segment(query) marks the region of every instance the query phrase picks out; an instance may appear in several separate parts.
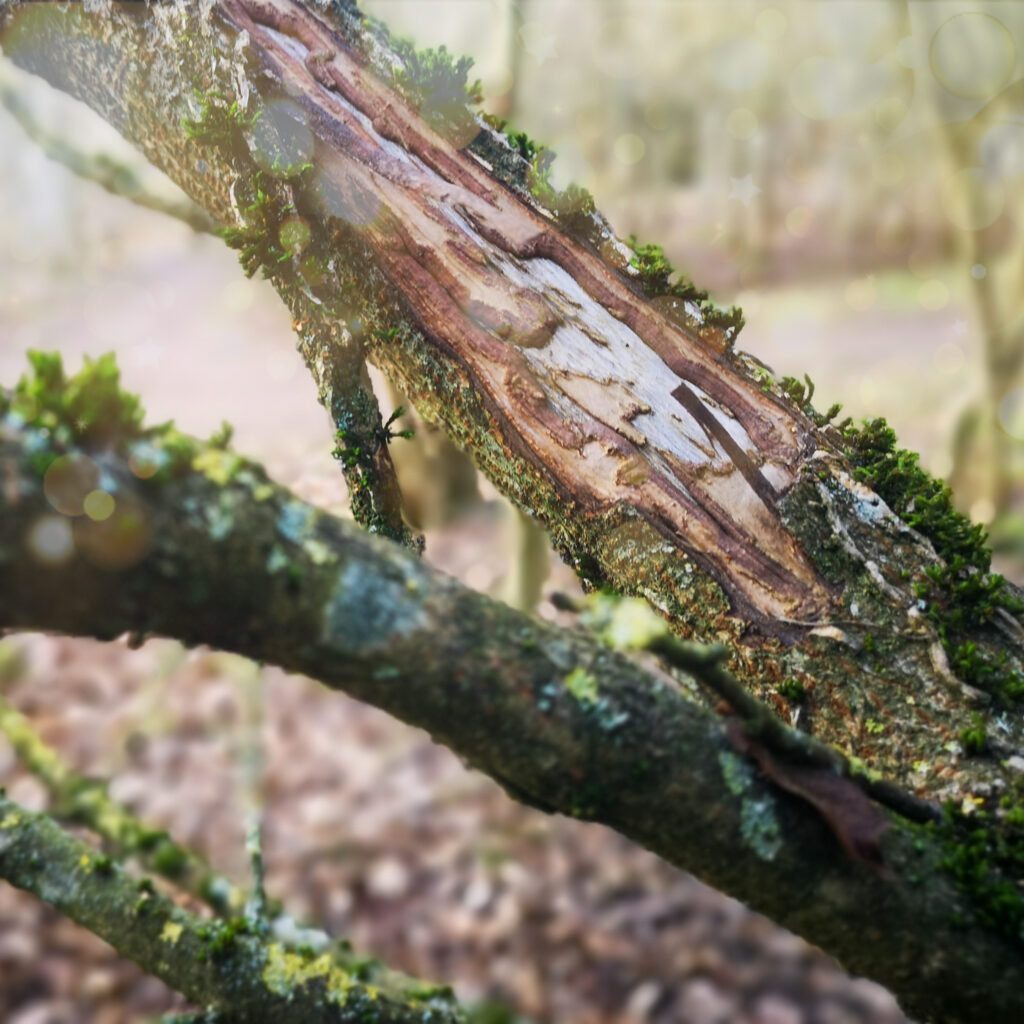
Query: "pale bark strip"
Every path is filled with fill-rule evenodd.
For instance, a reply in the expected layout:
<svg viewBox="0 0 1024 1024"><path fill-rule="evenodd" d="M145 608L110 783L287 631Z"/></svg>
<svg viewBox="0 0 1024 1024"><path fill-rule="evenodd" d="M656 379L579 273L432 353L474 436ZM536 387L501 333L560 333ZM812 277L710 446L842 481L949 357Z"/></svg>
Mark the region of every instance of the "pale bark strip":
<svg viewBox="0 0 1024 1024"><path fill-rule="evenodd" d="M772 498L788 489L814 444L811 426L796 411L765 398L755 383L631 291L616 272L490 178L479 163L426 126L368 71L353 50L309 10L290 0L225 0L223 10L237 23L290 99L301 107L316 137L316 187L324 214L347 218L412 304L421 330L443 343L483 392L514 443L538 469L557 479L587 511L607 511L623 500L633 504L679 547L707 562L732 596L764 618L811 618L828 606L827 592L780 520Z"/></svg>
<svg viewBox="0 0 1024 1024"><path fill-rule="evenodd" d="M174 636L191 645L206 643L314 676L423 729L503 784L514 797L550 811L601 821L785 925L894 991L909 1013L935 1020L1017 1022L1021 1008L1019 945L972 921L972 905L938 866L944 850L931 834L894 816L882 841L883 873L848 858L810 807L772 787L730 748L720 720L641 667L589 639L528 618L467 589L422 564L414 555L318 511L269 483L257 466L235 464L227 484L195 472L160 483L135 480L121 457L92 451L116 500L142 522L147 545L124 548L119 530L79 518L71 523L72 550L41 546L39 528L56 522L35 467L46 440L33 432L0 441L0 574L0 626L52 630L110 638L126 631Z"/></svg>
<svg viewBox="0 0 1024 1024"><path fill-rule="evenodd" d="M216 1012L218 1020L230 1024L270 1021L280 1024L452 1024L464 1019L445 989L412 983L396 989L388 971L370 980L347 973L326 952L315 958L290 951L279 943L248 934L239 922L207 921L185 911L156 891L149 880L138 880L84 842L68 834L46 815L29 812L0 793L0 877L38 897L109 943L119 953L194 1002Z"/></svg>

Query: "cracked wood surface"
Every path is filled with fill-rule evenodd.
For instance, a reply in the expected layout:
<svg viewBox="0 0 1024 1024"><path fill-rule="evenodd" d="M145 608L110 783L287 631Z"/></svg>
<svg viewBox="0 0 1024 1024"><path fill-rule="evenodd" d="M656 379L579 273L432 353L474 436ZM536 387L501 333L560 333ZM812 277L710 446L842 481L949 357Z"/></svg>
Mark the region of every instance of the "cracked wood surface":
<svg viewBox="0 0 1024 1024"><path fill-rule="evenodd" d="M708 568L738 606L770 629L774 620L810 620L824 613L830 598L806 556L779 518L775 500L793 484L801 464L816 446L805 417L778 401L638 295L600 257L570 239L487 174L480 162L436 134L368 70L349 46L310 11L290 0L226 0L223 9L248 36L264 67L273 70L290 105L286 114L312 129L315 196L323 214L355 225L410 303L421 330L464 367L511 446L561 487L584 515L628 502L670 542Z"/></svg>

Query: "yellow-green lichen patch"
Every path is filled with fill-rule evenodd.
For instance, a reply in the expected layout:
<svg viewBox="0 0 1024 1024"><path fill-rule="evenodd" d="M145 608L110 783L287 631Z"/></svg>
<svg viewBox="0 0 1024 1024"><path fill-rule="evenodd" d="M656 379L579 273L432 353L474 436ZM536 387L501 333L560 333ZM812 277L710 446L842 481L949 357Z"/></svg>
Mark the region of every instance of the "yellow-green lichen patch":
<svg viewBox="0 0 1024 1024"><path fill-rule="evenodd" d="M598 684L596 679L589 673L581 667L576 667L566 676L564 681L567 688L581 704L591 705L597 702L598 696Z"/></svg>
<svg viewBox="0 0 1024 1024"><path fill-rule="evenodd" d="M12 829L21 824L22 818L19 812L11 811L6 814L2 820L0 820L0 829Z"/></svg>
<svg viewBox="0 0 1024 1024"><path fill-rule="evenodd" d="M202 473L212 482L220 486L224 486L233 480L245 463L242 457L234 453L210 447L202 451L193 459L192 468L198 472Z"/></svg>
<svg viewBox="0 0 1024 1024"><path fill-rule="evenodd" d="M284 997L290 996L299 988L319 978L325 985L328 1001L340 1006L346 1003L349 993L355 984L350 975L339 967L327 953L313 959L288 951L278 943L268 945L266 960L262 975L263 980L269 990L275 994Z"/></svg>
<svg viewBox="0 0 1024 1024"><path fill-rule="evenodd" d="M164 926L160 936L160 941L173 945L177 943L183 932L183 926L173 921L167 921Z"/></svg>

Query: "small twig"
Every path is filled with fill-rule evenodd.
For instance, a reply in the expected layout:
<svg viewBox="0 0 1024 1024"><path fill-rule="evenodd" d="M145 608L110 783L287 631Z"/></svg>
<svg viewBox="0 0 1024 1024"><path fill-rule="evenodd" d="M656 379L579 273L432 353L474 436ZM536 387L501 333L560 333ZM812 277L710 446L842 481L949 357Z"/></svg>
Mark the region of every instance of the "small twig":
<svg viewBox="0 0 1024 1024"><path fill-rule="evenodd" d="M371 532L378 533L415 550L422 551L423 540L409 529L402 516L402 497L388 448L391 438L405 436L390 429L394 416L385 425L367 373L364 352L359 340L338 320L312 311L304 304L303 316L296 321L297 346L316 383L320 402L329 412L336 429L337 446L334 453L341 465L348 489L353 518Z"/></svg>
<svg viewBox="0 0 1024 1024"><path fill-rule="evenodd" d="M0 102L16 121L25 133L49 158L62 165L82 179L94 182L110 193L124 198L137 205L169 216L186 224L198 233L216 233L218 225L203 209L183 195L177 198L160 196L148 188L134 167L118 161L103 153L89 154L77 149L62 138L50 134L39 122L17 88L11 84L6 71L0 79Z"/></svg>
<svg viewBox="0 0 1024 1024"><path fill-rule="evenodd" d="M673 666L686 672L729 704L733 712L742 720L745 733L784 758L829 769L855 783L872 799L911 820L921 822L942 821L941 808L929 801L923 800L885 780L872 780L852 770L849 760L840 751L808 734L788 726L765 704L752 695L724 666L730 650L722 644L706 645L681 640L667 631L646 642L646 649L661 655Z"/></svg>
<svg viewBox="0 0 1024 1024"><path fill-rule="evenodd" d="M0 730L24 764L50 791L55 803L54 814L58 819L85 825L100 837L107 852L121 860L136 858L145 868L205 902L221 916L231 916L240 912L246 903L246 894L226 877L217 873L199 856L178 844L164 831L148 827L122 805L111 799L104 783L82 777L71 770L56 751L42 740L29 720L0 697Z"/></svg>
<svg viewBox="0 0 1024 1024"><path fill-rule="evenodd" d="M265 934L269 928L262 843L262 826L264 802L264 754L262 745L263 701L261 684L262 674L260 667L253 663L247 663L245 671L238 676L237 685L243 710L240 732L239 760L246 827L245 845L251 869L252 887L245 908L245 918L257 934Z"/></svg>
<svg viewBox="0 0 1024 1024"><path fill-rule="evenodd" d="M847 760L839 751L807 734L789 727L767 706L750 694L723 665L731 652L722 644L708 645L684 641L667 632L648 641L646 648L663 656L670 664L687 672L728 703L734 712L743 721L746 734L758 739L780 754L791 759L822 766L846 774Z"/></svg>

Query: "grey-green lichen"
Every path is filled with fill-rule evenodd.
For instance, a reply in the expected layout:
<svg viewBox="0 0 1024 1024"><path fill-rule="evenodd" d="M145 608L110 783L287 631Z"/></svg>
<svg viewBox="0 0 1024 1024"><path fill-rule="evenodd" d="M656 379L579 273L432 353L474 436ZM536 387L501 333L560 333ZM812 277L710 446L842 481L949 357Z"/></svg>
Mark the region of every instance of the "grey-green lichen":
<svg viewBox="0 0 1024 1024"><path fill-rule="evenodd" d="M381 576L362 564L353 561L346 566L339 576L325 609L323 635L324 642L347 649L368 652L380 651L395 643L405 642L427 625L427 617L417 596L414 578L409 576L401 579Z"/></svg>
<svg viewBox="0 0 1024 1024"><path fill-rule="evenodd" d="M751 763L730 751L721 751L718 757L723 779L730 792L739 800L741 834L753 852L763 860L772 861L782 848L783 840L774 800L770 795L766 794L756 797L751 795L754 773Z"/></svg>

